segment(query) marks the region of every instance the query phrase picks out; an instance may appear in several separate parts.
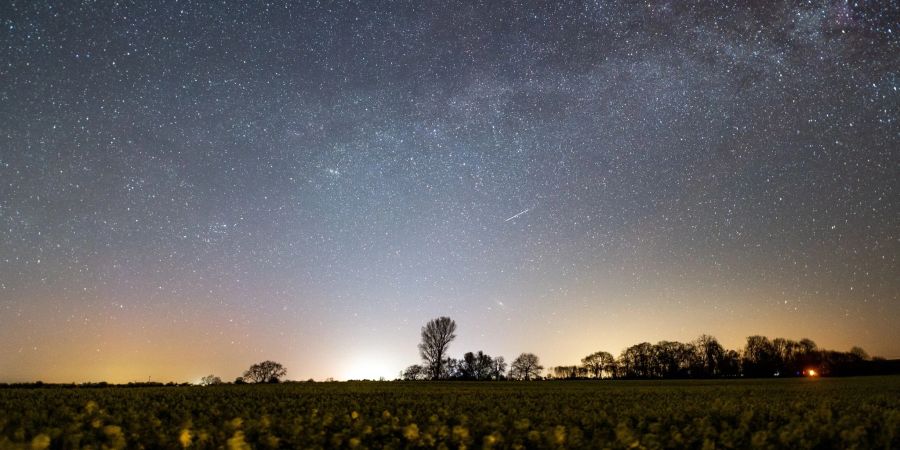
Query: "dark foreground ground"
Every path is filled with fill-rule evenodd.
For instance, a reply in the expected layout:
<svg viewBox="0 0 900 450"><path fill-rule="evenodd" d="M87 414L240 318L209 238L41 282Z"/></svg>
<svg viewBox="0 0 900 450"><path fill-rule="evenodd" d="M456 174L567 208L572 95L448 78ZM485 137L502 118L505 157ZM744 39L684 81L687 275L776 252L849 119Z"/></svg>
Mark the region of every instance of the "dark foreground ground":
<svg viewBox="0 0 900 450"><path fill-rule="evenodd" d="M449 383L311 383L247 386L74 389L0 389L0 449L88 448L432 448L900 448L900 376L862 378L688 381L621 381Z"/></svg>

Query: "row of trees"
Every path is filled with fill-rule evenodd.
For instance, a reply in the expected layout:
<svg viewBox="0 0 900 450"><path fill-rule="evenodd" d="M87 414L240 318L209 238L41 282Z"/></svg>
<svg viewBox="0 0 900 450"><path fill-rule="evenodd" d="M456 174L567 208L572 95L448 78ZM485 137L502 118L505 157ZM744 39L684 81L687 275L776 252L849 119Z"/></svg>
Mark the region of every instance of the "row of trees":
<svg viewBox="0 0 900 450"><path fill-rule="evenodd" d="M250 366L250 368L244 372L243 376L238 377L234 380L234 384L260 383L279 383L287 372L282 364L267 360ZM106 382L74 384L75 383L58 385L50 384L46 386L92 388L103 388L111 386L138 387L181 386L188 386L192 383L170 383L149 382L131 382L120 385L110 384ZM220 377L211 374L201 378L199 385L208 386L226 384ZM45 386L44 382L38 381L33 383L16 383L10 384L0 383L0 387L25 387L32 388Z"/></svg>
<svg viewBox="0 0 900 450"><path fill-rule="evenodd" d="M895 372L896 365L878 358L873 359L861 348L853 347L848 353L821 349L809 338L798 341L781 338L770 340L764 336L755 335L747 338L747 343L740 351L725 349L713 336L702 335L692 342L664 341L653 344L645 342L628 347L617 358L607 351L597 351L586 356L576 365L551 367L545 376L538 357L531 353L522 353L508 365L503 356L494 357L481 351L465 353L460 360L448 356L449 345L456 337L456 323L448 317L439 317L428 322L421 330L421 342L417 345L423 363L409 366L400 373L403 380L532 380L544 377L563 379L588 378L680 378L757 377L817 375L857 375ZM234 384L251 383L278 383L286 374L286 368L271 360L252 365ZM222 384L220 377L210 375L201 380L202 385Z"/></svg>
<svg viewBox="0 0 900 450"><path fill-rule="evenodd" d="M740 356L737 351L724 349L714 337L703 335L689 344L675 341L662 341L656 344L644 342L627 348L616 358L606 351L599 351L582 358L581 365L553 367L548 376L555 378L704 378L737 376L741 374Z"/></svg>
<svg viewBox="0 0 900 450"><path fill-rule="evenodd" d="M773 373L783 376L794 376L802 374L804 371L815 370L824 375L842 376L874 373L880 370L884 358L872 358L860 347L854 347L848 352L820 349L811 339L803 339L798 342L789 339L779 338L771 340L763 336L750 336L742 354L741 365L742 373L749 376L768 376Z"/></svg>
<svg viewBox="0 0 900 450"><path fill-rule="evenodd" d="M421 380L447 379L452 380L471 380L475 381L488 380L503 380L507 379L524 380L538 379L544 367L540 365L538 357L531 353L522 353L508 366L503 356L492 357L479 350L477 353L469 352L465 353L462 359L446 358L442 361L440 373L430 370L427 364L409 366L401 374L401 378L408 381ZM434 377L433 373L438 373L438 377Z"/></svg>
<svg viewBox="0 0 900 450"><path fill-rule="evenodd" d="M755 377L819 375L860 375L890 372L893 366L878 358L872 359L862 348L854 347L849 353L820 349L810 338L797 341L781 338L771 339L757 335L748 337L745 347L739 351L726 349L712 336L702 335L692 342L663 341L653 344L646 342L628 347L617 358L608 352L598 351L582 358L579 365L553 367L546 373L546 378L711 378L744 376ZM465 353L460 361L448 356L449 345L455 339L456 323L448 317L441 317L430 321L423 327L419 349L423 364L410 366L400 374L403 380L431 380L454 379L467 380L536 379L542 377L543 368L534 354L524 353L515 359L507 370L503 356L492 357L481 351Z"/></svg>
<svg viewBox="0 0 900 450"><path fill-rule="evenodd" d="M456 323L448 317L442 317L429 321L422 329L422 340L418 347L423 363L410 366L400 373L403 380L438 380L447 379L470 380L501 380L506 378L528 380L538 378L543 369L536 355L529 353L520 354L509 366L509 372L504 356L493 357L481 351L465 353L460 360L449 357L447 353L450 343L455 339Z"/></svg>
<svg viewBox="0 0 900 450"><path fill-rule="evenodd" d="M734 377L740 376L757 377L819 375L858 375L878 372L880 365L874 362L862 348L854 347L849 353L820 349L810 338L797 341L781 338L771 340L764 336L755 335L748 337L745 347L740 351L725 349L713 336L703 335L690 343L663 341L653 344L645 342L626 348L617 359L607 352L597 352L582 359L580 366L555 367L551 372L555 378L695 378Z"/></svg>
<svg viewBox="0 0 900 450"><path fill-rule="evenodd" d="M268 360L253 365L240 377L235 378L234 384L257 383L279 383L281 379L286 375L287 371L282 364ZM199 383L206 386L224 384L221 378L212 374L203 377Z"/></svg>

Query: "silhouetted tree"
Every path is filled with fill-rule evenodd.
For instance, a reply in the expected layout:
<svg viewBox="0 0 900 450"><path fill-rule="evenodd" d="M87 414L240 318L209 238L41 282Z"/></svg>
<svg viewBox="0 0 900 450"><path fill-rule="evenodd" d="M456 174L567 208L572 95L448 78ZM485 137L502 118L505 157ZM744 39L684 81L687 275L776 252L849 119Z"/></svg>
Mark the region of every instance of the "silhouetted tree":
<svg viewBox="0 0 900 450"><path fill-rule="evenodd" d="M471 352L466 352L459 364L458 373L458 377L464 379L471 380L476 378L475 371L476 373L476 364L477 366L475 355Z"/></svg>
<svg viewBox="0 0 900 450"><path fill-rule="evenodd" d="M696 356L699 368L699 373L694 374L695 376L712 377L718 377L721 373L721 367L725 351L724 347L719 343L715 337L709 335L703 334L696 339L693 344L696 352Z"/></svg>
<svg viewBox="0 0 900 450"><path fill-rule="evenodd" d="M421 365L411 365L404 370L401 375L403 380L412 381L424 380L428 378L428 369Z"/></svg>
<svg viewBox="0 0 900 450"><path fill-rule="evenodd" d="M494 359L481 351L479 351L475 356L476 360L475 371L475 378L478 380L488 380L492 378L494 363Z"/></svg>
<svg viewBox="0 0 900 450"><path fill-rule="evenodd" d="M860 361L867 361L871 359L868 354L865 350L858 346L853 346L850 351L850 354Z"/></svg>
<svg viewBox="0 0 900 450"><path fill-rule="evenodd" d="M651 362L649 374L647 376L651 377L674 378L683 378L691 376L692 371L699 371L699 364L696 357L696 350L692 344L687 344L675 341L662 341L651 347Z"/></svg>
<svg viewBox="0 0 900 450"><path fill-rule="evenodd" d="M823 374L837 376L858 375L875 374L879 372L878 368L879 364L869 356L867 352L860 347L855 346L848 352L840 352L828 351L822 352L822 364Z"/></svg>
<svg viewBox="0 0 900 450"><path fill-rule="evenodd" d="M429 371L430 379L439 379L444 378L447 374L445 369L446 353L450 343L455 337L455 333L456 326L455 322L448 317L441 317L430 321L422 328L421 335L422 341L418 347L422 358Z"/></svg>
<svg viewBox="0 0 900 450"><path fill-rule="evenodd" d="M539 360L537 356L531 353L522 353L512 362L510 369L510 378L525 380L530 380L539 377L543 367L539 364Z"/></svg>
<svg viewBox="0 0 900 450"><path fill-rule="evenodd" d="M205 376L201 379L201 383L200 384L205 386L222 384L222 382L221 378L211 374L206 376Z"/></svg>
<svg viewBox="0 0 900 450"><path fill-rule="evenodd" d="M844 375L846 370L852 363L852 356L848 353L824 350L820 352L820 366L813 368L821 375Z"/></svg>
<svg viewBox="0 0 900 450"><path fill-rule="evenodd" d="M741 375L741 361L739 353L734 350L726 350L723 354L722 359L719 364L719 375L726 377L736 377Z"/></svg>
<svg viewBox="0 0 900 450"><path fill-rule="evenodd" d="M551 374L553 378L562 379L576 379L585 377L590 373L587 369L583 367L573 365L571 366L556 366L550 369Z"/></svg>
<svg viewBox="0 0 900 450"><path fill-rule="evenodd" d="M822 355L815 342L808 338L800 339L799 346L800 344L800 351L798 356L799 364L801 371L812 368L813 369L820 369L822 362Z"/></svg>
<svg viewBox="0 0 900 450"><path fill-rule="evenodd" d="M806 338L802 338L799 343L801 350L801 354L809 354L814 353L818 349L816 343L810 339Z"/></svg>
<svg viewBox="0 0 900 450"><path fill-rule="evenodd" d="M654 378L667 377L675 377L678 372L680 362L677 353L677 342L661 341L651 347L651 359L650 372L649 376Z"/></svg>
<svg viewBox="0 0 900 450"><path fill-rule="evenodd" d="M622 371L621 376L632 378L649 378L654 376L654 352L652 344L645 342L630 347L624 350L620 356L619 361L619 365Z"/></svg>
<svg viewBox="0 0 900 450"><path fill-rule="evenodd" d="M601 378L604 371L609 372L611 366L614 362L614 358L610 353L602 351L598 351L587 356L581 360L582 367L587 371L590 376L597 379Z"/></svg>
<svg viewBox="0 0 900 450"><path fill-rule="evenodd" d="M263 362L252 365L244 374L243 377L245 381L256 383L277 383L282 377L286 375L286 369L279 363L267 360Z"/></svg>
<svg viewBox="0 0 900 450"><path fill-rule="evenodd" d="M493 358L491 373L492 379L497 380L501 380L505 378L506 371L507 367L504 357L500 356Z"/></svg>
<svg viewBox="0 0 900 450"><path fill-rule="evenodd" d="M574 371L572 370L575 366L555 366L548 369L548 378L565 379L574 378Z"/></svg>
<svg viewBox="0 0 900 450"><path fill-rule="evenodd" d="M461 378L460 371L460 361L451 357L449 357L444 360L441 378L443 379L450 378Z"/></svg>
<svg viewBox="0 0 900 450"><path fill-rule="evenodd" d="M457 368L457 377L462 379L473 380L482 380L491 379L493 375L494 363L493 358L481 351L476 352L478 353L467 352L459 362Z"/></svg>
<svg viewBox="0 0 900 450"><path fill-rule="evenodd" d="M623 376L621 366L620 368L619 361L614 357L610 362L608 366L604 368L607 374L612 378L620 378Z"/></svg>
<svg viewBox="0 0 900 450"><path fill-rule="evenodd" d="M783 338L776 338L772 341L775 357L777 373L781 376L796 376L800 374L802 370L801 364L799 357L801 350L800 344L792 340Z"/></svg>
<svg viewBox="0 0 900 450"><path fill-rule="evenodd" d="M774 344L765 336L754 335L747 338L747 343L744 350L742 365L744 374L748 376L759 377L768 377L773 375L777 370L777 354Z"/></svg>

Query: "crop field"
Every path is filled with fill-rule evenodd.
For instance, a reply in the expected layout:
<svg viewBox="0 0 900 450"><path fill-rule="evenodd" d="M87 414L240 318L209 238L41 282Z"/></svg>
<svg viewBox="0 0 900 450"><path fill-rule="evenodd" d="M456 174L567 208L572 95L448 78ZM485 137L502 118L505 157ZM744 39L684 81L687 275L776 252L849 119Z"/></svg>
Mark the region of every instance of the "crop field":
<svg viewBox="0 0 900 450"><path fill-rule="evenodd" d="M209 387L0 389L0 449L89 448L228 448L818 448L900 448L900 376L865 378L752 380L492 382L409 382L296 383L276 385L226 385Z"/></svg>

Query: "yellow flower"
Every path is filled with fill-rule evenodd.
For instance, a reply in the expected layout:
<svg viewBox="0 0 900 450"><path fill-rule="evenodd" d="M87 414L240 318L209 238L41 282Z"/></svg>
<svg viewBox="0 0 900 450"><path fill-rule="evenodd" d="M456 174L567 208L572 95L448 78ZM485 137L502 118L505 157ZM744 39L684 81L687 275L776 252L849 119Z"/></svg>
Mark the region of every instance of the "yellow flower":
<svg viewBox="0 0 900 450"><path fill-rule="evenodd" d="M250 445L245 442L244 437L244 433L241 431L236 431L232 438L227 439L227 446L228 450L251 450Z"/></svg>
<svg viewBox="0 0 900 450"><path fill-rule="evenodd" d="M455 425L452 428L453 439L458 440L468 440L470 435L467 427L459 425Z"/></svg>
<svg viewBox="0 0 900 450"><path fill-rule="evenodd" d="M104 435L105 434L111 443L105 447L113 450L117 450L124 449L126 445L125 437L122 431L121 427L113 425L108 425L103 428Z"/></svg>
<svg viewBox="0 0 900 450"><path fill-rule="evenodd" d="M34 437L31 442L31 450L42 450L46 449L50 446L51 440L49 436L42 433Z"/></svg>
<svg viewBox="0 0 900 450"><path fill-rule="evenodd" d="M491 448L497 444L501 441L501 435L495 431L488 435L483 438L483 448Z"/></svg>
<svg viewBox="0 0 900 450"><path fill-rule="evenodd" d="M403 433L404 437L409 440L417 440L419 437L419 429L417 425L413 423L409 425L404 428Z"/></svg>
<svg viewBox="0 0 900 450"><path fill-rule="evenodd" d="M527 417L522 419L516 420L514 423L514 427L518 430L525 430L529 428L530 426L530 421Z"/></svg>
<svg viewBox="0 0 900 450"><path fill-rule="evenodd" d="M553 432L555 444L562 445L566 442L566 430L564 426L560 425L555 427Z"/></svg>
<svg viewBox="0 0 900 450"><path fill-rule="evenodd" d="M182 429L179 435L178 439L182 447L186 448L190 446L192 442L193 435L190 430L186 429Z"/></svg>

